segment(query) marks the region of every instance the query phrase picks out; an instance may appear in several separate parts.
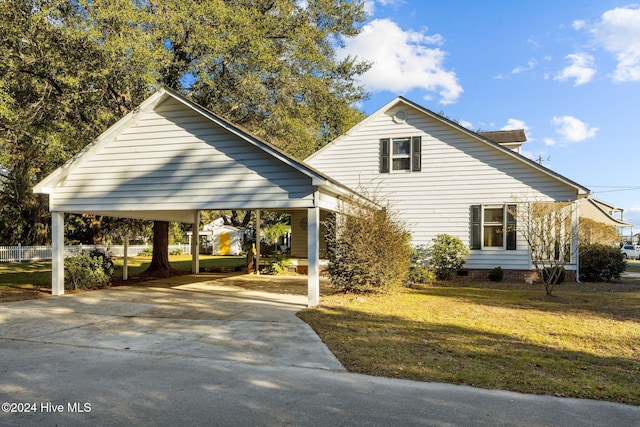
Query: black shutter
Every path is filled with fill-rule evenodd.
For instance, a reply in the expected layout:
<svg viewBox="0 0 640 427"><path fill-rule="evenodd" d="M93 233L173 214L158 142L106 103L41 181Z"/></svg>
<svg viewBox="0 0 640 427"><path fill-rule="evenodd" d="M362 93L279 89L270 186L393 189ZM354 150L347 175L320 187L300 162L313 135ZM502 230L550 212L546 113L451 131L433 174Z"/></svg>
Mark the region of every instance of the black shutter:
<svg viewBox="0 0 640 427"><path fill-rule="evenodd" d="M412 171L416 172L421 171L421 136L412 137L412 158L411 162L412 166Z"/></svg>
<svg viewBox="0 0 640 427"><path fill-rule="evenodd" d="M470 249L481 249L481 205L472 205L470 215L471 222L470 245Z"/></svg>
<svg viewBox="0 0 640 427"><path fill-rule="evenodd" d="M386 138L380 140L380 173L389 173L390 167L389 169L390 163L390 139Z"/></svg>
<svg viewBox="0 0 640 427"><path fill-rule="evenodd" d="M516 239L517 219L516 221L517 213L517 205L507 205L507 221L506 250L516 250Z"/></svg>

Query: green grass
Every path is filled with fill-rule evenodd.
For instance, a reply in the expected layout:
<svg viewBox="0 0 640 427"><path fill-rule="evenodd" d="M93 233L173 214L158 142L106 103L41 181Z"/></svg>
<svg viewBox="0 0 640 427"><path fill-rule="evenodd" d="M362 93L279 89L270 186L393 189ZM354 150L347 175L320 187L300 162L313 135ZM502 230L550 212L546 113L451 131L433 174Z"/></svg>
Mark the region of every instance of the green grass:
<svg viewBox="0 0 640 427"><path fill-rule="evenodd" d="M4 263L0 263L0 287L5 286L25 288L44 287L51 286L51 261L42 261L40 262Z"/></svg>
<svg viewBox="0 0 640 427"><path fill-rule="evenodd" d="M372 375L428 381L464 384L493 389L614 401L640 405L640 292L612 292L556 291L556 297L547 297L539 286L533 290L518 284L510 287L488 284L459 284L455 286L434 285L418 289L402 289L390 294L375 296L358 296L339 294L323 297L320 307L303 311L298 315L312 326L348 370Z"/></svg>
<svg viewBox="0 0 640 427"><path fill-rule="evenodd" d="M41 262L5 263L0 263L0 288L3 286L18 288L51 287L51 261L43 261ZM245 265L245 257L235 257L229 256L223 257L200 255L200 268L232 268L239 265ZM133 276L142 272L146 269L151 261L151 257L132 257L128 259L129 272L129 276ZM191 255L178 255L169 257L171 265L178 270L191 271ZM115 260L115 270L112 277L122 277L122 268L123 260L120 258Z"/></svg>
<svg viewBox="0 0 640 427"><path fill-rule="evenodd" d="M233 268L237 266L242 266L246 265L246 258L243 256L220 256L200 255L199 267L208 269L215 268ZM128 259L128 268L129 276L139 274L147 269L151 261L151 257L133 257ZM187 271L191 271L191 255L171 255L169 258L171 266L176 270ZM113 277L122 277L122 271L123 259L119 258L115 260L115 268Z"/></svg>

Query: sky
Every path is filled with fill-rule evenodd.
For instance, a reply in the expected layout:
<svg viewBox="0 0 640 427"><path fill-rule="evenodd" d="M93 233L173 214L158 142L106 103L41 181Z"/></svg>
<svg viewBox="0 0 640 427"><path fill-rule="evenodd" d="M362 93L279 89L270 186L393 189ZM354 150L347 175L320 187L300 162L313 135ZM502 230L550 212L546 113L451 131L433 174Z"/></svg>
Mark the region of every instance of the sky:
<svg viewBox="0 0 640 427"><path fill-rule="evenodd" d="M367 0L365 5L370 17L357 37L345 40L345 46L338 51L340 56L352 55L371 62L371 69L360 79L371 96L358 107L369 114L401 95L474 131L524 129L528 140L522 147L522 154L590 189L594 198L624 209L624 220L635 223L634 233L640 232L640 130L636 129L640 122L640 4L611 0L447 0Z"/></svg>

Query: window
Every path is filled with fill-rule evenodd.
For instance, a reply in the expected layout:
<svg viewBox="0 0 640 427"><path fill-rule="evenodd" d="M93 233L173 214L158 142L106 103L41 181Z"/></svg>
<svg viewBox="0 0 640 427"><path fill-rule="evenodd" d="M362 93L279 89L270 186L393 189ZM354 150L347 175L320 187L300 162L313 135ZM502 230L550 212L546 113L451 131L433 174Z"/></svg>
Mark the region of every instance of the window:
<svg viewBox="0 0 640 427"><path fill-rule="evenodd" d="M380 139L380 173L387 173L395 171L408 171L417 172L421 170L421 136L415 137L389 138Z"/></svg>
<svg viewBox="0 0 640 427"><path fill-rule="evenodd" d="M470 249L501 248L508 250L516 250L516 205L475 205L471 207L471 228Z"/></svg>

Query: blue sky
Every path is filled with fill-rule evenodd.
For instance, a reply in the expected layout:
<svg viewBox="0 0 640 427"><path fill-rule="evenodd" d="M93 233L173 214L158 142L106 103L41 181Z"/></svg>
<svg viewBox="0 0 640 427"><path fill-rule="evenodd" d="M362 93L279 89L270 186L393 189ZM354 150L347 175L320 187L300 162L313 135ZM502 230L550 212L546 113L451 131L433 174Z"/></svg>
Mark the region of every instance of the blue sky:
<svg viewBox="0 0 640 427"><path fill-rule="evenodd" d="M475 131L524 128L528 138L522 153L533 159L542 159L544 165L592 190L594 197L625 209L624 219L640 226L640 131L636 127L640 122L640 5L622 1L595 0L449 1L415 0L367 0L366 5L370 18L359 37L348 40L341 54L348 53L373 62L372 69L361 78L372 97L360 106L369 115L398 95L402 95Z"/></svg>

